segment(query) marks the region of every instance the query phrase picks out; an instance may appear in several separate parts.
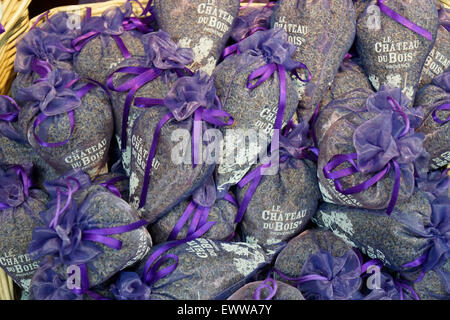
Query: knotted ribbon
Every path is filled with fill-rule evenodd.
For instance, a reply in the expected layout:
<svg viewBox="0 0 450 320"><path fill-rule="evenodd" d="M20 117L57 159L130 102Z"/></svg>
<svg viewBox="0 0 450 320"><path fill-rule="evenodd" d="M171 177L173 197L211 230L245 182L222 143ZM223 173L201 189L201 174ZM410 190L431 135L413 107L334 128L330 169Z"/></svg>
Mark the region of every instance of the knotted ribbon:
<svg viewBox="0 0 450 320"><path fill-rule="evenodd" d="M166 71L175 71L178 77L182 76L182 71L192 74L185 66L192 62L193 54L192 50L188 49L181 49L172 41L167 33L163 31L158 32L147 34L142 36L142 40L146 54L145 66L136 66L122 67L113 72L107 79L107 87L113 91L127 93L124 104L124 108L122 116L121 151L125 151L127 142L127 135L128 119L131 106L134 96L141 87L162 75ZM115 74L123 74L132 78L116 87L113 82Z"/></svg>
<svg viewBox="0 0 450 320"><path fill-rule="evenodd" d="M119 177L115 177L105 182L100 184L102 186L106 188L112 193L117 196L117 197L122 198L122 196L120 192L116 186L115 187L115 183L125 180L128 178L125 176L117 176Z"/></svg>
<svg viewBox="0 0 450 320"><path fill-rule="evenodd" d="M421 27L402 16L384 4L385 0L378 0L377 3L378 7L379 7L381 12L382 12L392 19L401 24L407 28L422 36L428 40L431 41L433 40L431 32Z"/></svg>
<svg viewBox="0 0 450 320"><path fill-rule="evenodd" d="M401 159L402 157L401 151L407 153L409 146L405 144L404 149L398 149L397 144L401 143L401 139L410 133L410 120L407 114L403 112L399 104L395 99L388 97L388 100L394 112L398 113L404 121L404 126L402 132L395 138L391 136L391 141L382 140L375 143L389 144L386 152L380 147L375 148L370 146L370 141L366 142L362 139L364 143L358 142L361 137L365 136L369 137L373 126L386 125L390 125L387 132L393 134L397 134L392 126L393 118L394 114L387 112L382 112L377 116L365 122L355 130L354 137L354 143L358 153L336 155L324 166L323 171L325 178L334 180L334 185L337 191L345 195L355 194L368 189L382 179L383 179L393 165L395 173L394 184L391 199L387 208L387 214L390 215L397 201L400 188L400 179L401 173L400 166L396 159L400 159L404 162L408 162L414 161L409 154L405 155L405 159ZM365 174L374 172L375 175L358 185L344 190L339 179L356 173L358 172ZM348 168L333 172L334 169L346 162L352 165ZM408 136L404 140L409 144ZM354 162L358 159L358 165Z"/></svg>
<svg viewBox="0 0 450 320"><path fill-rule="evenodd" d="M258 286L254 293L253 298L255 300L261 300L261 291L266 288L269 292L267 296L264 300L272 300L275 295L276 295L277 291L277 283L273 278L267 277L262 283L262 284Z"/></svg>
<svg viewBox="0 0 450 320"><path fill-rule="evenodd" d="M450 103L446 103L437 107L436 107L432 113L433 120L438 123L442 125L447 124L450 120L450 115L444 120L439 119L437 116L437 112L441 110L450 110Z"/></svg>

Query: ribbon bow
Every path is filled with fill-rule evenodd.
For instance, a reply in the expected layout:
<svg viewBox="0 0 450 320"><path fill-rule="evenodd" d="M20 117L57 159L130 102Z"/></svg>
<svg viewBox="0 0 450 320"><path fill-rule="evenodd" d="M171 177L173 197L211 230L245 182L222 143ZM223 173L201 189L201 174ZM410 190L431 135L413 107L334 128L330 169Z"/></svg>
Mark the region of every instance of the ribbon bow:
<svg viewBox="0 0 450 320"><path fill-rule="evenodd" d="M394 112L398 113L403 120L404 124L402 126L392 112L383 112L359 126L354 133L354 145L357 152L350 154L341 154L333 156L331 160L324 166L323 171L325 178L334 180L334 184L337 191L346 195L358 193L368 189L382 179L390 170L393 165L395 172L395 179L391 199L387 208L387 214L390 215L398 198L400 186L401 164L406 164L414 162L424 150L420 142L423 141L423 135L410 133L410 119L401 109L400 105L393 98L388 98ZM353 174L358 172L364 174L375 173L375 175L358 185L344 190L339 179ZM333 172L334 169L347 161L351 166L348 168ZM358 165L354 162L358 159Z"/></svg>

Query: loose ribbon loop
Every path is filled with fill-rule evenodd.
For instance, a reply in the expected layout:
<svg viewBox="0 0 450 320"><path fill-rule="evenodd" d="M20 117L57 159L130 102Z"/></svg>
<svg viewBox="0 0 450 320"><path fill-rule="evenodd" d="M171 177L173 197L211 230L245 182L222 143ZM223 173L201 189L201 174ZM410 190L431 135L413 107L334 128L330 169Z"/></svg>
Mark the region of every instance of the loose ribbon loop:
<svg viewBox="0 0 450 320"><path fill-rule="evenodd" d="M16 120L20 111L20 109L15 100L8 96L4 95L0 95L0 97L7 99L16 110L16 111L9 112L2 114L0 114L0 121L12 122Z"/></svg>
<svg viewBox="0 0 450 320"><path fill-rule="evenodd" d="M102 186L106 188L112 193L117 196L117 197L122 198L122 196L120 192L115 185L115 183L128 179L127 178L126 176L120 176L111 179L105 182L100 184Z"/></svg>
<svg viewBox="0 0 450 320"><path fill-rule="evenodd" d="M55 229L56 227L59 223L59 219L61 215L65 212L70 205L72 201L72 197L75 192L79 190L80 186L80 184L78 180L74 178L70 177L66 179L67 193L66 192L62 192L58 186L56 189L57 193L57 197L56 210L54 218L50 221L49 227ZM61 210L61 194L67 195L67 199L65 204L63 208ZM73 188L72 189L71 181L75 183L75 187Z"/></svg>
<svg viewBox="0 0 450 320"><path fill-rule="evenodd" d="M59 142L54 143L46 142L40 139L36 132L37 127L45 120L50 117L41 112L36 118L33 124L33 134L35 139L41 146L49 148L54 148L62 146L68 143L72 137L75 127L75 123L74 110L70 110L67 114L69 118L70 128L70 132L69 136L66 140ZM76 94L80 99L86 95L89 91L93 89L96 85L92 83L88 83L77 91ZM80 79L76 79L70 83L65 87L69 87Z"/></svg>
<svg viewBox="0 0 450 320"><path fill-rule="evenodd" d="M269 293L267 297L263 300L270 300L276 295L277 289L277 283L274 279L270 278L266 278L260 286L258 286L254 293L254 297L253 295L254 300L261 300L261 291L264 289L268 289Z"/></svg>
<svg viewBox="0 0 450 320"><path fill-rule="evenodd" d="M399 292L400 300L404 300L403 291L404 290L406 290L410 292L413 296L415 300L420 300L419 296L417 294L412 287L408 285L404 282L400 280L394 280L394 283L397 288Z"/></svg>
<svg viewBox="0 0 450 320"><path fill-rule="evenodd" d="M448 116L446 120L442 120L437 117L437 112L441 110L450 110L450 104L448 103L441 105L436 108L435 109L432 114L433 120L438 123L442 125L443 125L450 121L450 116Z"/></svg>
<svg viewBox="0 0 450 320"><path fill-rule="evenodd" d="M401 24L407 28L420 35L427 39L427 40L431 41L433 40L431 32L421 27L402 16L384 4L385 0L377 0L377 4L381 11L392 19Z"/></svg>

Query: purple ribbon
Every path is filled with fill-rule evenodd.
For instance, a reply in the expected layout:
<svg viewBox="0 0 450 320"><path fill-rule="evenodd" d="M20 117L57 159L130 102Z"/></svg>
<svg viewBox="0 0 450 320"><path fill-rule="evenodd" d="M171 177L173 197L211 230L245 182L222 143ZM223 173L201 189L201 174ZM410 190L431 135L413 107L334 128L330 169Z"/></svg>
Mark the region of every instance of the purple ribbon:
<svg viewBox="0 0 450 320"><path fill-rule="evenodd" d="M199 107L194 113L193 139L192 144L194 152L194 164L195 166L195 160L199 158L195 154L198 149L198 141L200 141L201 128L197 127L204 121L217 126L225 126L230 125L235 121L225 110L209 109L204 109L203 107ZM160 120L155 129L153 136L152 143L147 160L142 191L140 198L139 208L141 208L145 205L146 201L149 184L150 174L154 157L155 156L159 138L162 127L171 119L175 119L173 113L169 112ZM164 99L142 98L135 98L135 106L141 108L149 108L155 106L164 106ZM227 123L223 122L217 117L228 117L229 119Z"/></svg>
<svg viewBox="0 0 450 320"><path fill-rule="evenodd" d="M382 12L391 18L404 26L409 29L431 41L433 40L432 35L430 32L423 28L417 25L399 14L390 8L383 3L387 0L377 0L377 4L379 7L381 12Z"/></svg>
<svg viewBox="0 0 450 320"><path fill-rule="evenodd" d="M8 112L3 114L0 114L0 121L12 122L16 120L20 111L20 109L15 100L8 96L4 95L0 95L0 97L7 99L17 111Z"/></svg>
<svg viewBox="0 0 450 320"><path fill-rule="evenodd" d="M139 220L137 222L122 226L102 229L83 230L82 240L85 240L94 242L101 243L115 250L120 250L122 246L122 241L107 236L114 235L128 232L141 228L149 223L145 220ZM80 268L81 285L81 289L73 289L73 292L77 294L92 294L92 292L88 290L90 286L88 278L87 268L86 264L81 264L77 266Z"/></svg>
<svg viewBox="0 0 450 320"><path fill-rule="evenodd" d="M400 188L400 179L401 173L399 164L393 159L389 161L386 166L372 177L357 185L344 190L339 179L345 177L349 176L358 172L361 172L354 160L358 158L356 153L350 154L340 154L333 156L331 160L324 166L323 171L325 178L334 180L335 189L342 194L347 195L359 193L370 188L383 178L390 170L392 162L395 172L395 176L392 194L386 213L390 215L394 209L398 196ZM406 125L399 137L400 138L407 134L410 129L410 122L408 117L401 109L398 103L392 98L388 96L388 100L394 111L399 113L404 120ZM348 162L351 166L348 168L333 172L333 170L343 163Z"/></svg>
<svg viewBox="0 0 450 320"><path fill-rule="evenodd" d="M331 281L326 277L320 275L314 274L313 274L297 277L291 277L287 276L280 271L276 269L272 270L277 273L279 276L288 281L292 281L293 282L297 285L307 282L312 281Z"/></svg>
<svg viewBox="0 0 450 320"><path fill-rule="evenodd" d="M73 49L77 52L80 52L88 42L100 35L102 32L98 30L92 30L94 31L87 32L87 33L76 38L72 41L72 45ZM114 39L120 50L125 59L128 59L132 56L122 40L119 35L112 35L110 36ZM126 22L126 24L130 24L130 22Z"/></svg>
<svg viewBox="0 0 450 320"><path fill-rule="evenodd" d="M74 111L72 110L67 113L70 123L70 133L69 137L65 140L61 142L53 143L46 142L40 139L36 133L37 127L46 119L50 117L44 114L45 113L40 113L36 118L33 124L33 134L35 139L41 146L49 148L54 148L62 146L68 143L72 136L73 132L75 128L75 124ZM92 83L88 83L77 91L76 94L80 99L83 97L91 90L96 86ZM76 79L66 85L67 89L71 86L80 79Z"/></svg>
<svg viewBox="0 0 450 320"><path fill-rule="evenodd" d="M122 181L127 179L127 177L125 176L120 176L111 179L105 182L100 184L102 186L106 188L112 193L117 196L117 197L122 198L122 196L120 192L114 184L117 182Z"/></svg>
<svg viewBox="0 0 450 320"><path fill-rule="evenodd" d="M432 114L433 120L438 123L442 125L445 124L450 121L450 116L448 116L446 120L442 120L437 117L437 112L440 110L450 110L450 104L448 103L444 103L446 104L441 105L436 108L435 109Z"/></svg>
<svg viewBox="0 0 450 320"><path fill-rule="evenodd" d="M49 227L55 229L59 222L59 219L61 215L65 212L71 203L73 194L80 188L80 184L78 180L70 177L66 179L67 190L68 190L66 194L66 192L62 192L59 187L56 187L57 196L57 200L55 216L54 217L51 221L49 225ZM67 196L67 200L65 204L61 210L61 193ZM75 182L75 186L73 189L71 183L71 181Z"/></svg>
<svg viewBox="0 0 450 320"><path fill-rule="evenodd" d="M411 292L415 300L420 300L417 294L412 287L408 285L404 282L400 280L394 280L394 283L397 288L399 292L400 298L400 300L404 300L403 295L403 290L407 290L407 291Z"/></svg>
<svg viewBox="0 0 450 320"><path fill-rule="evenodd" d="M125 100L123 113L122 118L121 148L122 152L126 149L127 137L127 133L128 119L132 101L136 92L143 86L158 77L162 74L163 70L157 68L137 67L122 67L117 70L110 75L107 79L106 83L108 88L114 91L119 92L128 92ZM113 81L113 76L118 73L122 73L126 74L135 75L135 77L116 87L114 86Z"/></svg>
<svg viewBox="0 0 450 320"><path fill-rule="evenodd" d="M254 297L253 295L254 300L261 300L261 291L265 288L269 290L269 294L268 295L264 300L270 300L276 295L277 289L277 282L272 278L268 277L268 278L264 280L262 284L258 286L254 293Z"/></svg>
<svg viewBox="0 0 450 320"><path fill-rule="evenodd" d="M202 207L195 203L196 202L191 201L187 207L184 212L175 225L168 238L167 241L177 240L176 239L179 233L190 218L192 217L191 222L188 229L187 236L188 237L195 233L199 228L204 227L208 230L217 222L206 222L210 211L210 207ZM192 218L193 212L194 214Z"/></svg>

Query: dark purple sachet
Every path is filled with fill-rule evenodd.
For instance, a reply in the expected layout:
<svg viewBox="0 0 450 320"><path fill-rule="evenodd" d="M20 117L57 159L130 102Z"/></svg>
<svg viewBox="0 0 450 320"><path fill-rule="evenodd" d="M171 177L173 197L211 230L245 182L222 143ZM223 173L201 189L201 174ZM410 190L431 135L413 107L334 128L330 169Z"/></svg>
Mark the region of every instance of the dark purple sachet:
<svg viewBox="0 0 450 320"><path fill-rule="evenodd" d="M81 16L73 12L69 13L65 12L58 12L50 17L46 22L42 24L39 28L49 33L57 35L60 40L64 46L68 48L72 48L72 41L80 35L82 22L81 20Z"/></svg>
<svg viewBox="0 0 450 320"><path fill-rule="evenodd" d="M321 206L317 214L313 219L319 226L331 230L338 236L359 249L373 259L379 259L386 267L403 273L407 272L411 274L412 280L418 280L422 289L418 294L421 299L427 299L433 295L442 296L450 295L448 284L448 274L450 270L449 252L450 226L448 213L450 203L447 196L441 197L431 203L426 194L417 190L407 203L397 205L390 216L386 216L385 211L346 207L325 203ZM428 280L420 279L420 272L424 272Z"/></svg>
<svg viewBox="0 0 450 320"><path fill-rule="evenodd" d="M309 149L313 143L307 137L308 125L301 123L285 136L280 136L279 149L279 164L266 171L252 196L242 220L241 229L243 238L247 242L255 242L264 247L280 244L299 234L305 227L317 210L320 193L317 181L317 167L314 161L314 154ZM250 196L249 190L254 182L250 182L244 186L238 185L236 192L238 202L241 207L245 199ZM258 171L259 166L252 169Z"/></svg>
<svg viewBox="0 0 450 320"><path fill-rule="evenodd" d="M424 133L417 133L414 129L418 127L423 116L420 110L410 109L405 106L409 101L398 89L383 88L380 92L368 97L366 104L367 112L352 112L334 122L327 131L320 145L318 168L319 185L324 200L333 203L371 209L387 209L388 215L397 201L399 203L406 201L413 194L415 174L422 177L427 171L429 156L423 146ZM348 168L350 164L351 168L344 171L338 169Z"/></svg>
<svg viewBox="0 0 450 320"><path fill-rule="evenodd" d="M131 2L127 2L123 11L118 7L112 7L105 10L101 17L93 16L82 22L80 37L76 38L73 43L73 47L79 52L74 55L74 70L83 77L92 79L101 83L105 82L109 74L111 74L123 60L132 57L145 57L144 47L140 39L142 34L138 31L134 30L126 31L123 25L124 20L130 16L132 12Z"/></svg>
<svg viewBox="0 0 450 320"><path fill-rule="evenodd" d="M110 290L116 300L149 300L152 293L151 288L145 284L137 273L133 272L126 272L124 271L119 274L118 280L110 286Z"/></svg>
<svg viewBox="0 0 450 320"><path fill-rule="evenodd" d="M106 166L108 151L113 131L113 121L111 107L108 96L102 88L92 83L80 80L74 72L61 69L56 69L48 74L48 78L20 91L19 96L26 102L19 114L19 126L35 151L59 173L61 174L75 168L81 168L93 177L106 172Z"/></svg>
<svg viewBox="0 0 450 320"><path fill-rule="evenodd" d="M354 90L361 89L370 91L374 91L364 72L357 62L356 58L355 60L344 60L339 68L338 72L335 77L331 86L328 91L324 95L320 104L323 108L324 107L333 100L339 99L346 94Z"/></svg>
<svg viewBox="0 0 450 320"><path fill-rule="evenodd" d="M82 277L81 269L84 264L87 273L88 287L82 289L87 289L95 286L105 281L121 270L133 265L144 257L150 249L152 244L150 236L142 224L138 224L139 218L136 211L123 200L113 194L107 189L101 186L91 184L90 177L80 170L70 172L58 179L45 184L51 198L46 210L39 213L44 225L34 229L32 241L28 250L31 257L42 260L49 257L52 259L52 268L63 279L69 279L68 266L78 266ZM84 285L83 279L80 284Z"/></svg>
<svg viewBox="0 0 450 320"><path fill-rule="evenodd" d="M450 177L447 170L442 172L438 171L433 171L429 173L426 177L416 179L416 183L418 188L427 195L431 202L437 198L445 196L450 197L449 189L450 183Z"/></svg>
<svg viewBox="0 0 450 320"><path fill-rule="evenodd" d="M392 0L381 4L376 0L372 0L358 19L356 40L357 48L364 69L375 90L379 90L381 85L389 85L401 88L403 92L410 100L410 107L414 100L424 64L435 42L438 26L438 16L436 8L433 2L428 0L418 0L413 2L409 0ZM392 16L396 13L415 25L416 32L405 26L386 14L386 12L390 12Z"/></svg>
<svg viewBox="0 0 450 320"><path fill-rule="evenodd" d="M277 288L274 296L269 300L305 300L305 299L299 290L296 288L280 281L276 281ZM255 300L255 292L263 283L263 281L256 281L247 284L238 290L230 296L227 300ZM262 289L260 295L260 299L263 300L267 299L269 295L267 290Z"/></svg>
<svg viewBox="0 0 450 320"><path fill-rule="evenodd" d="M152 274L169 266L174 264L174 257L178 262L176 269L164 277L156 279L153 283L147 284L152 288L151 300L200 300L225 299L238 289L250 281L256 272L267 265L268 260L260 246L243 243L229 243L200 238L179 245L166 252L173 257L162 262L157 270L151 270ZM155 246L149 254L153 253L162 246ZM139 269L142 278L143 265Z"/></svg>
<svg viewBox="0 0 450 320"><path fill-rule="evenodd" d="M274 279L276 279L296 286L307 300L345 300L350 298L360 289L361 283L360 273L361 269L359 258L349 245L337 237L330 231L318 229L314 229L306 231L289 241L285 248L281 251L276 260L274 266L277 271ZM298 282L291 280L295 278L303 280ZM305 281L308 277L314 278L318 278Z"/></svg>
<svg viewBox="0 0 450 320"><path fill-rule="evenodd" d="M450 118L450 71L447 71L442 74L434 78L432 83L422 88L418 93L415 103L415 107L422 107L424 112L424 119L417 131L425 134L424 145L425 149L430 153L430 168L433 170L446 166L450 161L450 125L448 121Z"/></svg>
<svg viewBox="0 0 450 320"><path fill-rule="evenodd" d="M219 165L217 187L220 194L225 194L231 186L238 183L257 160L256 156L265 150L272 139L277 118L283 120L277 125L279 130L286 126L295 113L298 100L294 82L289 78L289 71L283 71L286 78L285 89L280 91L284 82L279 80L280 75L277 70L267 79L254 88L250 85L264 78L251 80L255 71L264 68L272 68L274 64L281 66L286 70L291 70L299 64L291 58L296 50L295 46L287 42L287 34L282 29L257 32L239 43L240 54L230 56L217 66L213 74L218 95L223 105L223 109L231 114L234 119L233 130L221 130L225 140L225 150L223 160ZM251 139L254 134L258 139L258 146L251 143L246 143L245 139ZM280 101L286 97L286 105L284 109L280 108ZM228 158L228 155L236 154L236 158Z"/></svg>
<svg viewBox="0 0 450 320"><path fill-rule="evenodd" d="M238 15L240 4L240 0L185 0L181 1L177 0L154 0L153 12L156 17L156 21L161 30L168 32L177 45L183 48L191 48L194 52L194 62L187 67L194 72L200 70L205 72L211 75L215 67L230 36L233 24Z"/></svg>
<svg viewBox="0 0 450 320"><path fill-rule="evenodd" d="M38 262L31 259L27 252L27 250L32 238L32 232L35 227L43 225L38 215L40 211L45 210L48 199L48 195L44 192L32 186L31 176L32 164L20 166L4 165L0 165L0 266L19 286L22 290L29 291L31 278L38 267Z"/></svg>
<svg viewBox="0 0 450 320"><path fill-rule="evenodd" d="M131 136L131 146L130 203L140 210L141 215L151 223L165 215L177 205L188 198L197 189L204 184L206 178L210 176L215 166L215 162L207 153L208 142L204 141L203 134L211 125L203 115L207 115L213 112L219 112L213 79L203 72L196 72L192 77L180 77L172 87L163 100L158 100L157 105L145 110L135 121ZM200 132L197 136L194 131L195 119L201 112L202 119L198 121ZM218 119L225 125L227 120L225 115L220 115ZM193 152L192 140L197 144L196 153ZM155 150L153 160L150 159L150 150ZM150 168L150 172L146 180L146 168ZM145 181L148 181L147 191L145 189ZM159 135L154 135L159 127ZM197 159L193 159L195 155L199 155Z"/></svg>
<svg viewBox="0 0 450 320"><path fill-rule="evenodd" d="M236 43L243 39L249 36L253 32L257 30L270 29L271 17L273 13L273 9L267 5L262 7L254 7L242 8L239 12L239 17L236 19L231 32L231 37Z"/></svg>
<svg viewBox="0 0 450 320"><path fill-rule="evenodd" d="M421 87L431 83L435 77L440 75L448 70L450 66L450 35L449 31L450 23L450 10L442 6L438 11L439 23L436 40L433 48L427 58L422 71L419 86Z"/></svg>
<svg viewBox="0 0 450 320"><path fill-rule="evenodd" d="M149 229L154 244L158 244L167 241L172 231L175 227L180 230L177 237L172 239L185 239L189 230L194 230L199 228L203 224L207 222L216 222L202 237L208 239L224 241L230 238L234 232L236 227L235 218L238 210L237 203L230 202L229 197L235 198L231 193L227 198L217 198L217 192L213 175L206 180L203 186L197 189L189 200L182 202L172 209L169 213L152 224ZM191 225L195 223L193 218L197 215L207 215L207 219L198 224L196 229L191 229ZM180 228L176 227L182 217L186 217L187 211L191 213L186 223Z"/></svg>
<svg viewBox="0 0 450 320"><path fill-rule="evenodd" d="M115 135L118 142L119 148L122 148L122 133L125 105L129 103L129 111L127 123L127 135L126 148L122 153L122 165L128 175L130 175L130 167L132 142L131 141L131 132L134 122L139 115L144 112L144 109L135 107L133 103L135 97L146 97L158 99L163 99L177 79L179 75L185 75L184 69L186 65L191 63L193 58L193 53L191 49L184 49L180 48L170 39L170 35L162 30L144 35L141 38L145 51L145 57L133 58L127 59L118 65L114 74L109 76L108 83L113 85L112 96L112 100L115 129ZM127 92L118 89L128 83L143 73L152 73L151 68L155 73L160 72L155 79L151 74L136 88L128 88ZM122 68L127 68L140 69L137 75L126 71L121 72ZM132 94L132 98L128 97Z"/></svg>
<svg viewBox="0 0 450 320"><path fill-rule="evenodd" d="M301 0L283 0L277 2L272 19L272 28L283 28L289 35L288 40L296 46L297 50L294 59L303 62L310 69L312 76L311 82L305 83L295 81L300 102L298 116L307 122L313 114L317 104L321 101L323 96L332 83L340 65L353 42L356 30L355 11L351 0L321 0L317 1Z"/></svg>

